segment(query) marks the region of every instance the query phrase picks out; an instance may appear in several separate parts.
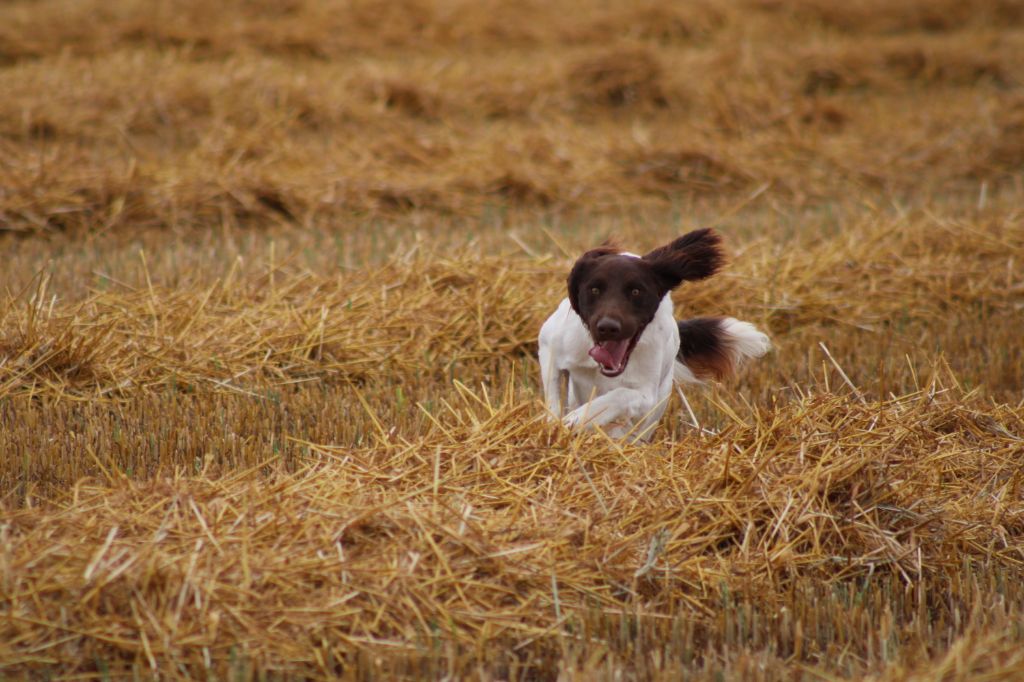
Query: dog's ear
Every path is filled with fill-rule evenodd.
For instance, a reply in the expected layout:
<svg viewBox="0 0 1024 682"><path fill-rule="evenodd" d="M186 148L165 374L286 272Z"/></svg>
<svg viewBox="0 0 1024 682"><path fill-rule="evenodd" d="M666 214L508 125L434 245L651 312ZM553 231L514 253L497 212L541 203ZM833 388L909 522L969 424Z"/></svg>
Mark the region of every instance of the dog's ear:
<svg viewBox="0 0 1024 682"><path fill-rule="evenodd" d="M583 316L579 307L579 291L591 268L599 259L605 256L621 253L621 249L611 240L608 240L600 246L584 253L575 263L567 279L568 295L572 309L579 315Z"/></svg>
<svg viewBox="0 0 1024 682"><path fill-rule="evenodd" d="M649 264L658 280L663 293L675 288L684 281L692 281L704 279L715 274L724 265L724 255L721 249L719 235L709 228L696 230L676 239L669 244L658 248L643 256L643 260Z"/></svg>

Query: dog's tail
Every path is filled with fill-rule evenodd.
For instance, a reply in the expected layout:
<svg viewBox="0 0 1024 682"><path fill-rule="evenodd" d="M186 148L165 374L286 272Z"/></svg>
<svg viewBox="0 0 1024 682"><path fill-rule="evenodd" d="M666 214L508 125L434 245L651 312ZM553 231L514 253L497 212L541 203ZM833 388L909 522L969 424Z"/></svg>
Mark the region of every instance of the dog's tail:
<svg viewBox="0 0 1024 682"><path fill-rule="evenodd" d="M702 383L709 379L720 380L734 373L746 359L762 357L772 347L768 336L749 323L726 317L722 318L694 318L678 322L680 346L674 371L674 379L681 383Z"/></svg>

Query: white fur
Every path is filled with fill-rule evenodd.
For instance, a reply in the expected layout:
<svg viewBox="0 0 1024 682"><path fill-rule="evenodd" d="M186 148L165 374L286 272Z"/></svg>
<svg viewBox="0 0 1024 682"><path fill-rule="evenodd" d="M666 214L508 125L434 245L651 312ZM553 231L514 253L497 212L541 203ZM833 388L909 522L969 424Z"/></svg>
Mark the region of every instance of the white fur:
<svg viewBox="0 0 1024 682"><path fill-rule="evenodd" d="M634 349L624 372L616 377L606 377L599 371L599 364L587 354L595 342L566 297L542 326L539 336L539 356L544 394L549 410L567 426L599 427L614 438L649 439L666 408L673 383L702 383L686 365L677 360L680 339L670 294L666 294L660 303L654 318L643 332ZM747 322L725 317L722 327L728 336L725 340L735 366L739 366L744 359L763 356L770 348L769 338ZM569 378L565 407L566 414L561 414L560 375L567 371Z"/></svg>
<svg viewBox="0 0 1024 682"><path fill-rule="evenodd" d="M734 367L739 367L747 358L758 358L763 356L771 349L771 343L768 336L749 323L731 318L723 318L722 325L723 329L727 335L726 344L732 356Z"/></svg>

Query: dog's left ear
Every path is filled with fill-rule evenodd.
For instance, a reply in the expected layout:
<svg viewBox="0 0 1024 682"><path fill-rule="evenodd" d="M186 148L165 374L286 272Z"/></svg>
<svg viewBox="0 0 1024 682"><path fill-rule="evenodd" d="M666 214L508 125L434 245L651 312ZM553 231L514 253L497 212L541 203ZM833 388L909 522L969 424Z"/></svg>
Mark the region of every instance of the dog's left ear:
<svg viewBox="0 0 1024 682"><path fill-rule="evenodd" d="M648 263L654 272L664 293L676 287L684 281L692 281L704 279L715 274L724 265L724 255L721 248L719 235L708 227L690 232L667 245L658 248L643 256L643 260Z"/></svg>

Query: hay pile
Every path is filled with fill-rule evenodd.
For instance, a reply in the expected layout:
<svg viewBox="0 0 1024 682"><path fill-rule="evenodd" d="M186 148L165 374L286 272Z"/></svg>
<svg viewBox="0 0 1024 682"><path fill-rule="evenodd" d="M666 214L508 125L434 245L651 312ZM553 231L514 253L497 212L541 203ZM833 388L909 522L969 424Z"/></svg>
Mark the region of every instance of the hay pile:
<svg viewBox="0 0 1024 682"><path fill-rule="evenodd" d="M374 375L409 376L434 369L442 377L453 362L471 362L527 351L536 334L539 301L530 293L530 281L540 277L553 282L557 276L553 264L526 264L513 268L494 258L482 259L397 261L373 271L324 276L305 270L282 271L269 263L264 273L245 277L229 276L208 286L157 287L147 279L138 287L113 282L110 290L93 293L81 301L57 306L48 293L48 276L41 276L21 300L8 300L0 338L5 360L0 370L0 395L75 391L81 395L123 394L159 387L172 380L185 389L274 385L278 387L316 379L361 383ZM139 268L145 272L144 253Z"/></svg>
<svg viewBox="0 0 1024 682"><path fill-rule="evenodd" d="M1021 617L1020 563L1024 555L1024 516L1019 479L1024 462L1024 410L967 406L958 393L931 383L915 394L867 404L839 395L811 395L777 408L763 408L719 434L633 448L596 437L577 439L546 423L533 406L463 388L427 433L410 441L381 431L368 448L309 445L301 470L288 475L273 461L217 479L168 476L138 483L113 470L79 484L51 504L5 513L0 571L5 603L0 659L24 672L59 663L66 672L176 670L188 675L225 675L252 669L318 676L372 672L549 676L563 670L631 670L643 676L718 665L741 673L750 663L721 657L732 642L743 642L775 673L792 657L824 672L871 670L894 654L907 664L926 660L936 636L950 645L991 637L1001 646L957 660L958 672L1021 669L1020 634L1004 628ZM890 597L865 599L863 589L882 584Z"/></svg>

